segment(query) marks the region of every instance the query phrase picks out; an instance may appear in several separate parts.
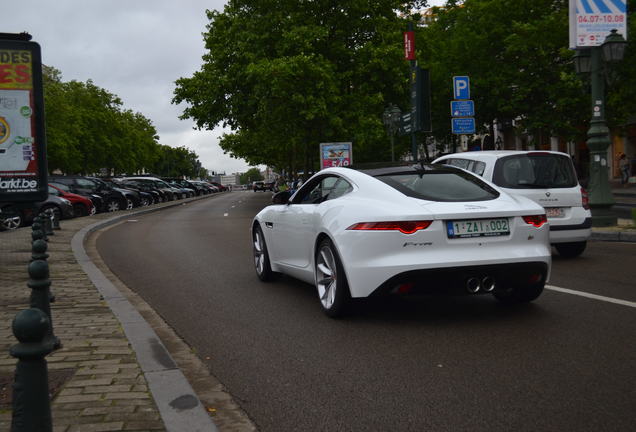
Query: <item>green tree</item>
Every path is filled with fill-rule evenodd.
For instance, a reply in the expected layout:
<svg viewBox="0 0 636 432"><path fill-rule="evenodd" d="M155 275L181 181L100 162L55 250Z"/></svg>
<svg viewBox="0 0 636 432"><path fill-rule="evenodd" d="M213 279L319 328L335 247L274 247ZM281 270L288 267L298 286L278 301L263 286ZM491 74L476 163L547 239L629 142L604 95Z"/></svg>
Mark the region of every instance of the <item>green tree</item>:
<svg viewBox="0 0 636 432"><path fill-rule="evenodd" d="M492 125L495 120L517 120L520 128L534 135L559 135L569 139L579 132L577 128L586 118L586 97L581 83L575 75L571 61L572 52L568 50L568 5L567 1L543 0L467 0L460 6L453 6L438 10L438 19L430 25L420 30L418 36L424 41L418 54L424 66L430 68L433 82L433 105L435 132L438 137L448 137L450 133L449 101L452 97L451 77L455 75L469 75L471 80L471 97L475 100L477 125Z"/></svg>
<svg viewBox="0 0 636 432"><path fill-rule="evenodd" d="M408 64L402 58L401 33L405 26L404 20L397 15L417 3L392 0L335 2L330 0L297 1L249 0L230 0L222 12L208 11L210 22L205 38L207 52L201 69L191 77L177 80L174 103L187 102L182 118L193 118L199 128L213 129L219 123L233 130L222 137L220 145L230 155L246 159L251 165L267 164L293 172L302 168L307 172L317 167L319 142L353 141L356 161L388 159L389 148L381 120L383 109L390 102L403 104L407 99Z"/></svg>
<svg viewBox="0 0 636 432"><path fill-rule="evenodd" d="M244 173L240 175L240 180L241 184L250 184L254 181L264 180L259 169L254 167L255 168L250 168L249 170Z"/></svg>
<svg viewBox="0 0 636 432"><path fill-rule="evenodd" d="M73 174L77 173L92 174L104 169L115 174L125 173L131 174L143 171L151 171L168 176L201 176L206 174L196 154L183 147L175 148L159 145L157 132L151 121L140 113L123 109L123 103L117 96L97 86L90 79L86 83L75 81L63 82L60 70L44 65L43 71L49 170L59 170L65 173Z"/></svg>

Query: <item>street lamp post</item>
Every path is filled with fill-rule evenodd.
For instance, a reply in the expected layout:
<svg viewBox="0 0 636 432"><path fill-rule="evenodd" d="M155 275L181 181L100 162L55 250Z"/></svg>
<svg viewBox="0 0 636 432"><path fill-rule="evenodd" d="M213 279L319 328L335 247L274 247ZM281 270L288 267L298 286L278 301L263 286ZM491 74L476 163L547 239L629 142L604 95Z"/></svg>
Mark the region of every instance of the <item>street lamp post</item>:
<svg viewBox="0 0 636 432"><path fill-rule="evenodd" d="M589 184L589 202L592 213L592 226L609 226L616 225L618 219L611 209L615 202L610 187L608 176L609 168L607 153L611 142L610 135L605 116L605 80L608 76L609 64L622 60L624 53L626 42L624 38L613 29L601 46L579 50L574 58L576 71L583 77L589 76L591 86L592 116L587 134L587 145L590 151Z"/></svg>
<svg viewBox="0 0 636 432"><path fill-rule="evenodd" d="M402 113L399 107L391 104L384 110L383 115L383 123L387 131L387 133L390 137L391 145L391 161L394 162L394 135L398 132L401 122L401 117Z"/></svg>

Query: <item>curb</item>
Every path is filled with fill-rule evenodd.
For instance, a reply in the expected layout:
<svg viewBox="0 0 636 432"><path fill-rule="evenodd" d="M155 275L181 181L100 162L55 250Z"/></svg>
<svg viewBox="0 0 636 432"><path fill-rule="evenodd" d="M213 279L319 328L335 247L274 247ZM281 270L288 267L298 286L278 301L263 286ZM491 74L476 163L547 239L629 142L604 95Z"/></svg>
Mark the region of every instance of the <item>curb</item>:
<svg viewBox="0 0 636 432"><path fill-rule="evenodd" d="M602 241L625 242L636 242L636 232L618 231L593 231L591 237L592 240Z"/></svg>
<svg viewBox="0 0 636 432"><path fill-rule="evenodd" d="M185 203L180 202L158 208L146 209L115 216L111 218L88 225L76 233L71 240L71 248L78 263L104 299L120 323L137 357L138 362L145 377L167 431L172 432L190 431L197 432L217 432L217 428L189 383L153 329L128 300L96 266L89 257L84 247L84 242L88 234L94 231L119 222L134 215L151 213L167 208L181 205L198 200L192 199ZM203 200L210 196L199 197Z"/></svg>

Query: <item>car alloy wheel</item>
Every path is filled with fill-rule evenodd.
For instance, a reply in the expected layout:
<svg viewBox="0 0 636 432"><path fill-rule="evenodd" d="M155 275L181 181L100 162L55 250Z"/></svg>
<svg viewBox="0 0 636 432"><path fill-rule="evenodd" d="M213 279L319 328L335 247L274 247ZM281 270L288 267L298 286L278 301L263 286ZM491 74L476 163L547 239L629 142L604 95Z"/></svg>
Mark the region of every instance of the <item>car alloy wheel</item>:
<svg viewBox="0 0 636 432"><path fill-rule="evenodd" d="M146 206L150 205L150 203L149 199L144 197L145 198L141 198L141 206L145 207Z"/></svg>
<svg viewBox="0 0 636 432"><path fill-rule="evenodd" d="M128 198L126 198L126 209L129 210L133 209L134 208L134 204L132 200Z"/></svg>
<svg viewBox="0 0 636 432"><path fill-rule="evenodd" d="M22 219L21 215L17 214L16 215L6 216L0 216L0 224L4 230L14 230L22 226Z"/></svg>
<svg viewBox="0 0 636 432"><path fill-rule="evenodd" d="M333 245L329 239L326 239L321 242L316 254L315 261L315 282L322 307L325 313L332 317L342 316L346 311L350 299L350 295L346 278L342 265Z"/></svg>
<svg viewBox="0 0 636 432"><path fill-rule="evenodd" d="M89 215L92 216L96 214L97 212L97 208L94 206L92 206L89 211Z"/></svg>
<svg viewBox="0 0 636 432"><path fill-rule="evenodd" d="M274 273L271 269L268 252L263 233L260 226L256 226L253 233L253 244L254 262L257 275L261 281L271 281L274 277Z"/></svg>
<svg viewBox="0 0 636 432"><path fill-rule="evenodd" d="M119 211L120 209L120 205L117 199L112 199L107 202L107 210L108 212L112 212Z"/></svg>

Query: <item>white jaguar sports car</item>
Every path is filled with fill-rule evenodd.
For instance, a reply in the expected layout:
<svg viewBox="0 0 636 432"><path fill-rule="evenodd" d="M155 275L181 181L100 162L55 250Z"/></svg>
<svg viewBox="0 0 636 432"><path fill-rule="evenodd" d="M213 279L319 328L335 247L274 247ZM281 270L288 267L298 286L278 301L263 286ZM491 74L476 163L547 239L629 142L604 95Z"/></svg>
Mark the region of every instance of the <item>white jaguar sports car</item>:
<svg viewBox="0 0 636 432"><path fill-rule="evenodd" d="M385 168L362 171L346 168L328 168L317 173L292 195L286 191L274 195L273 203L257 214L251 226L256 274L263 281L270 281L280 272L315 285L323 309L328 316L341 316L352 299L390 293L466 293L470 294L491 293L499 300L510 303L529 302L540 296L550 273L551 261L548 224L544 208L525 197L509 195L490 183L466 171L448 166L419 164L414 166Z"/></svg>

